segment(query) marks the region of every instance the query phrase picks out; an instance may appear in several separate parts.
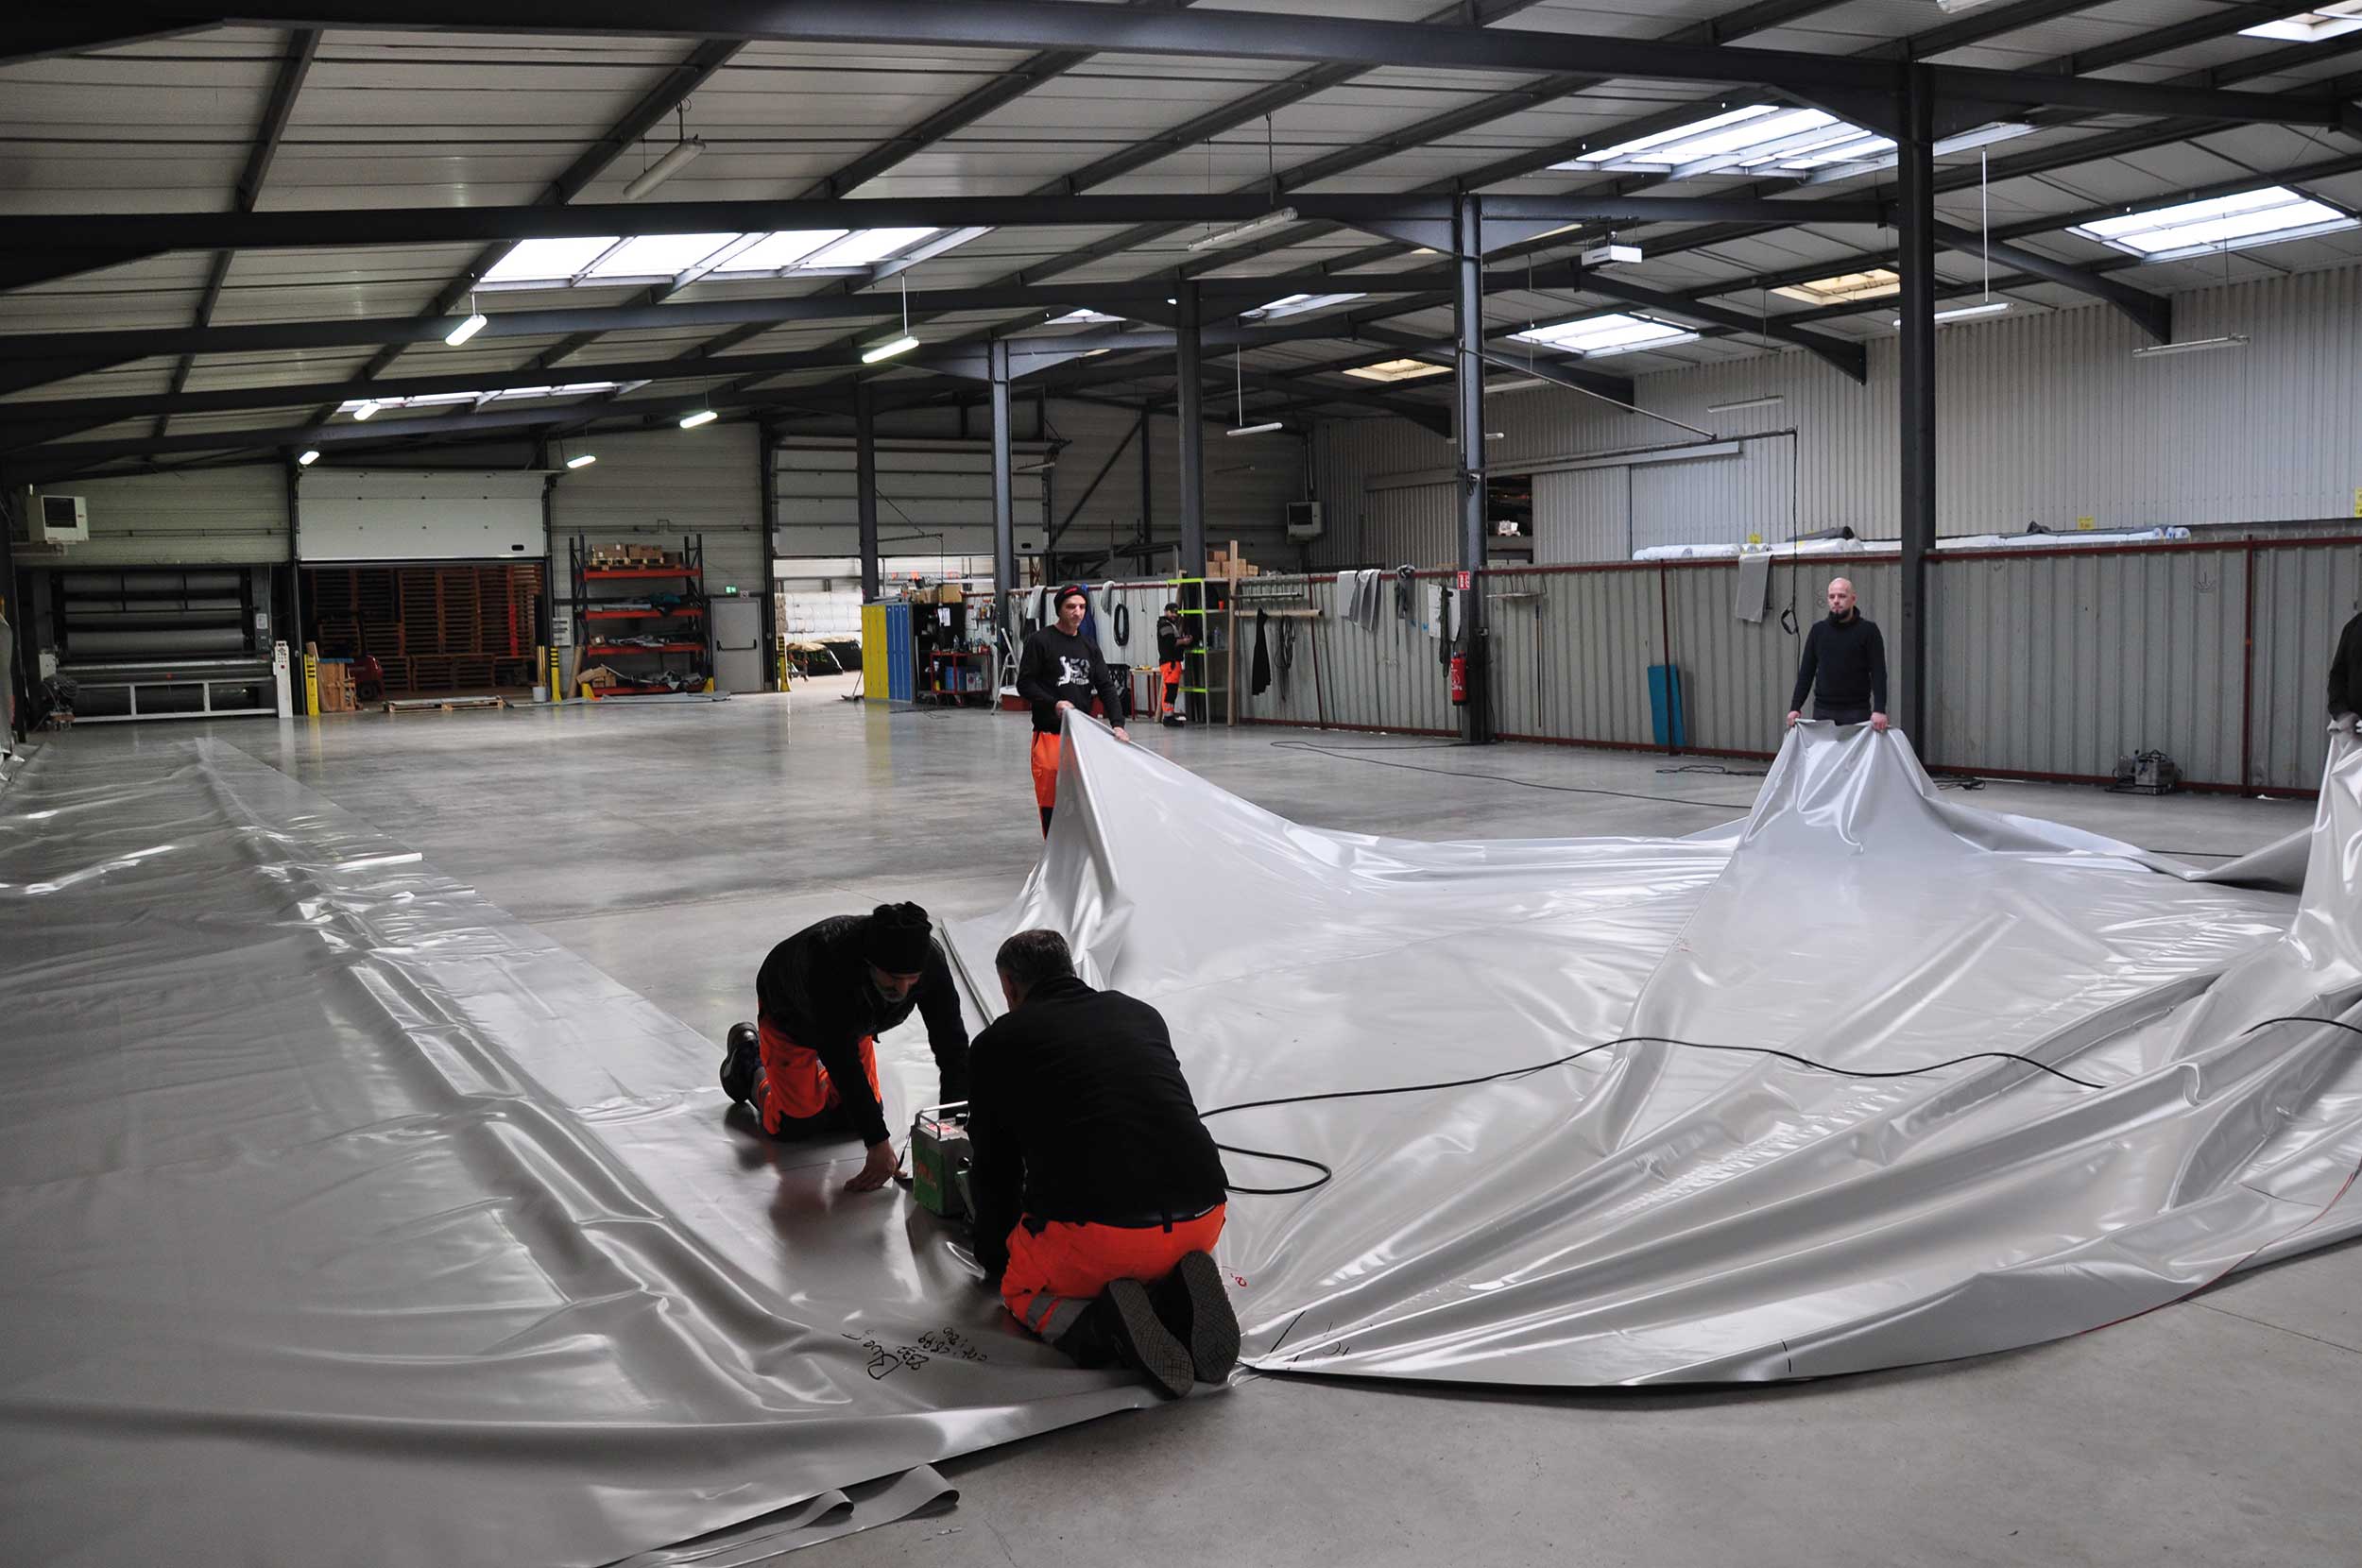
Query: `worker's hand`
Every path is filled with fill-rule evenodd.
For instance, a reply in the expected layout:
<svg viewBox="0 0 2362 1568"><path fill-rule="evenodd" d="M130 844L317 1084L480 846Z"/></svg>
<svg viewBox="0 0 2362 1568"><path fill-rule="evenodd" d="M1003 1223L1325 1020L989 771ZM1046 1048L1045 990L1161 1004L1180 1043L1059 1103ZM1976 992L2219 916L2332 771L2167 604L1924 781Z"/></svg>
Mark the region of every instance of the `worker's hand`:
<svg viewBox="0 0 2362 1568"><path fill-rule="evenodd" d="M2335 715L2331 721L2331 728L2337 732L2351 735L2355 732L2357 725L2357 715L2350 711Z"/></svg>
<svg viewBox="0 0 2362 1568"><path fill-rule="evenodd" d="M1130 738L1126 729L1121 726L1115 726L1112 730L1114 737L1121 741L1129 742Z"/></svg>
<svg viewBox="0 0 2362 1568"><path fill-rule="evenodd" d="M865 1192L879 1190L893 1177L899 1165L890 1138L869 1146L863 1169L845 1185L847 1192Z"/></svg>
<svg viewBox="0 0 2362 1568"><path fill-rule="evenodd" d="M1064 712L1071 709L1074 705L1069 701L1061 700L1056 703L1054 711Z"/></svg>
<svg viewBox="0 0 2362 1568"><path fill-rule="evenodd" d="M1801 714L1800 710L1790 710L1786 716L1786 725L1792 728L1798 724Z"/></svg>
<svg viewBox="0 0 2362 1568"><path fill-rule="evenodd" d="M1882 712L1873 712L1871 719L1871 726L1874 732L1885 732L1890 727L1890 721L1888 715Z"/></svg>

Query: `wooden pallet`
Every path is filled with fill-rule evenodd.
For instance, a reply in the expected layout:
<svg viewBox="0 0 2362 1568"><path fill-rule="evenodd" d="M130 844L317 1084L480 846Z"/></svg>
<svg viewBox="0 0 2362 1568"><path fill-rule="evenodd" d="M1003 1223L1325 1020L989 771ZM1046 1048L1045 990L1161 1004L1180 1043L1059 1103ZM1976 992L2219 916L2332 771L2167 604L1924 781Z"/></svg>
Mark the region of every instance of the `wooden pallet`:
<svg viewBox="0 0 2362 1568"><path fill-rule="evenodd" d="M384 706L384 711L389 714L507 708L510 705L505 697L494 695L478 697L421 698L388 701Z"/></svg>

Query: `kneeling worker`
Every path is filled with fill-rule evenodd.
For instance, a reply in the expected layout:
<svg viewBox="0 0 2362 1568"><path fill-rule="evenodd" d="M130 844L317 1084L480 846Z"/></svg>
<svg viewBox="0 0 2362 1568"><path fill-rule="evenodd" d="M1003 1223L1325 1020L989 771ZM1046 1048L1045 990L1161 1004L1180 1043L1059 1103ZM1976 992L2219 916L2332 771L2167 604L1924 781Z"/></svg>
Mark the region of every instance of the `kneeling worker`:
<svg viewBox="0 0 2362 1568"><path fill-rule="evenodd" d="M1055 931L1018 932L999 948L995 965L1010 1011L976 1037L969 1128L977 1256L1009 1309L1028 1329L1088 1368L1121 1361L1143 1372L1169 1397L1186 1392L1191 1381L1220 1382L1236 1363L1241 1334L1218 1268L1209 1255L1225 1219L1226 1177L1172 1048L1165 1021L1153 1007L1120 993L1095 991L1075 976L1068 945Z"/></svg>
<svg viewBox="0 0 2362 1568"><path fill-rule="evenodd" d="M863 1170L847 1184L848 1191L877 1191L894 1175L898 1162L883 1116L874 1038L904 1022L915 1009L924 1017L946 1103L967 1098L968 1044L958 994L926 912L915 903L880 905L870 914L826 917L774 946L756 977L760 1024L740 1023L730 1030L720 1079L727 1095L750 1106L766 1134L784 1138L849 1130L860 1135L868 1152Z"/></svg>
<svg viewBox="0 0 2362 1568"><path fill-rule="evenodd" d="M1059 588L1054 601L1055 622L1030 634L1023 644L1016 682L1018 693L1030 703L1033 720L1031 767L1044 836L1053 819L1062 744L1063 712L1070 708L1087 709L1094 694L1100 698L1115 737L1127 741L1121 689L1096 646L1079 636L1087 605L1087 592L1077 584Z"/></svg>

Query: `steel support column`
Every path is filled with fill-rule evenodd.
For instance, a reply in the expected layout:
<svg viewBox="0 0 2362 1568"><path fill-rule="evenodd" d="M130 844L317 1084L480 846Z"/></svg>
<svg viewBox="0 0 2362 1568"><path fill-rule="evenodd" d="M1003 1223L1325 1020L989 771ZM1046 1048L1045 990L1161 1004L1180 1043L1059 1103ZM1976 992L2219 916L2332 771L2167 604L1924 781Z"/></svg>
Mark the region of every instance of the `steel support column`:
<svg viewBox="0 0 2362 1568"><path fill-rule="evenodd" d="M1463 739L1470 745L1489 744L1495 737L1489 686L1484 583L1479 574L1485 565L1487 502L1483 429L1484 332L1481 197L1463 193L1455 202L1453 252L1456 275L1454 291L1456 431L1462 495L1458 559L1463 573L1453 598L1459 609L1458 650L1464 659L1467 696L1461 712Z"/></svg>
<svg viewBox="0 0 2362 1568"><path fill-rule="evenodd" d="M778 503L777 459L779 430L768 419L758 419L758 470L762 542L762 605L759 618L767 686L774 690L785 690L785 654L780 644L781 626L778 618ZM718 650L709 656L710 668L718 656ZM708 635L710 639L713 630L709 621Z"/></svg>
<svg viewBox="0 0 2362 1568"><path fill-rule="evenodd" d="M1010 376L1008 349L1004 340L995 340L988 349L991 401L991 461L997 610L997 621L1014 648L1016 596L1018 590L1014 535L1012 486Z"/></svg>
<svg viewBox="0 0 2362 1568"><path fill-rule="evenodd" d="M1891 663L1899 668L1899 681L1891 681L1891 715L1925 756L1934 738L1928 733L1927 562L1936 538L1934 255L1933 96L1925 68L1913 66L1908 74L1898 153L1898 270L1901 276L1898 388L1901 568L1899 627Z"/></svg>
<svg viewBox="0 0 2362 1568"><path fill-rule="evenodd" d="M288 537L287 554L293 622L286 639L290 649L292 709L297 716L310 717L309 689L303 677L306 646L300 538L300 483L302 467L290 454L283 463L283 482Z"/></svg>
<svg viewBox="0 0 2362 1568"><path fill-rule="evenodd" d="M1178 489L1181 574L1194 576L1204 572L1207 557L1203 494L1203 404L1200 354L1201 307L1199 285L1191 281L1175 284Z"/></svg>
<svg viewBox="0 0 2362 1568"><path fill-rule="evenodd" d="M875 393L873 383L862 381L855 389L856 498L862 595L864 604L876 601L881 593L881 565L880 557L875 420Z"/></svg>

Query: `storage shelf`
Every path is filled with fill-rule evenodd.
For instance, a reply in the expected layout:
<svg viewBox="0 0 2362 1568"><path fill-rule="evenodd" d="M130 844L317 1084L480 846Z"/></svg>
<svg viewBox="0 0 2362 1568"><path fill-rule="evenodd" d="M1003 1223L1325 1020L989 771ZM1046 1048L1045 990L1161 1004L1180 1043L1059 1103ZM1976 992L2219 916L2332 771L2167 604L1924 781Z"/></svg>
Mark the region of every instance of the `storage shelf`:
<svg viewBox="0 0 2362 1568"><path fill-rule="evenodd" d="M657 569L585 569L582 574L586 579L596 580L639 579L671 579L694 578L701 575L701 567L679 566Z"/></svg>
<svg viewBox="0 0 2362 1568"><path fill-rule="evenodd" d="M584 620L638 620L685 618L703 618L704 606L686 605L670 610L640 609L592 609L585 612Z"/></svg>
<svg viewBox="0 0 2362 1568"><path fill-rule="evenodd" d="M587 645L584 650L585 655L603 656L617 656L640 654L655 654L687 652L704 652L705 644L701 642L671 642L659 644L615 644L594 643Z"/></svg>

